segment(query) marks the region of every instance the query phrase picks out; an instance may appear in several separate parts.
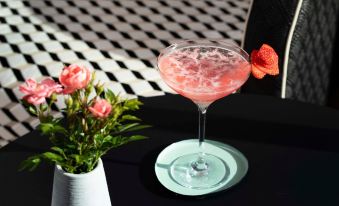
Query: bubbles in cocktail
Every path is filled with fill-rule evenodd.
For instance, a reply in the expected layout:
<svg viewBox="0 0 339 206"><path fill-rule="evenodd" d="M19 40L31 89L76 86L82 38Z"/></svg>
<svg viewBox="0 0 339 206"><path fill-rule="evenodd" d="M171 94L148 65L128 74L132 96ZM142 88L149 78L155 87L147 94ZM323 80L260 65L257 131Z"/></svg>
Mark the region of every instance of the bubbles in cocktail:
<svg viewBox="0 0 339 206"><path fill-rule="evenodd" d="M182 95L197 102L212 102L227 95L228 95L238 89L247 79L250 73L250 66L247 60L246 60L240 55L237 52L223 48L207 46L189 46L170 52L159 59L159 67L163 78L169 86Z"/></svg>

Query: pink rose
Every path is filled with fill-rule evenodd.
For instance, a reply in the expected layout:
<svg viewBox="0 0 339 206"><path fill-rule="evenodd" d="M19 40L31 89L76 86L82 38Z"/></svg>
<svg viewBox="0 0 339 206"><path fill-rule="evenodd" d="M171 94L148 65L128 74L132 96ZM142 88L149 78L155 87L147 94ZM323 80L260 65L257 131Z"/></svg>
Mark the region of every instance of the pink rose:
<svg viewBox="0 0 339 206"><path fill-rule="evenodd" d="M45 79L40 83L37 83L35 80L31 79L26 80L25 84L19 86L19 89L22 93L27 94L22 98L24 99L28 102L32 104L37 105L42 103L45 102L45 98L51 97L50 96L54 93L60 93L62 90L62 86L53 80L49 78Z"/></svg>
<svg viewBox="0 0 339 206"><path fill-rule="evenodd" d="M73 93L75 90L84 88L87 86L91 79L91 73L89 69L83 66L80 66L73 64L69 66L64 68L59 77L60 82L64 87L63 93L68 94Z"/></svg>
<svg viewBox="0 0 339 206"><path fill-rule="evenodd" d="M32 104L37 105L44 103L46 101L45 97L41 97L34 95L27 95L23 97L23 99Z"/></svg>
<svg viewBox="0 0 339 206"><path fill-rule="evenodd" d="M94 115L93 116L100 118L104 118L107 117L110 113L112 109L112 108L111 104L104 99L98 99L100 100L96 100L93 106L89 107L90 112Z"/></svg>
<svg viewBox="0 0 339 206"><path fill-rule="evenodd" d="M61 85L57 83L53 80L49 78L47 78L43 80L40 85L42 85L46 87L47 88L48 88L47 96L45 97L49 97L54 93L59 93L63 91L62 87Z"/></svg>

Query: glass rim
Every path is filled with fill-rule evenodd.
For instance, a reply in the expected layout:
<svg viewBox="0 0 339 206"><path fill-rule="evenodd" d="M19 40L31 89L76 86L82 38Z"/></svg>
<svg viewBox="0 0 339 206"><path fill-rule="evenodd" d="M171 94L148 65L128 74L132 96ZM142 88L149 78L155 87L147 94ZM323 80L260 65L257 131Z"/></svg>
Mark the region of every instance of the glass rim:
<svg viewBox="0 0 339 206"><path fill-rule="evenodd" d="M190 40L188 39L180 40L176 42L171 43L170 45L165 48L161 50L157 58L157 68L160 72L161 71L159 67L160 58L167 53L168 53L172 50L179 48L189 47L190 44L198 46L200 45L209 46L219 47L223 49L228 49L239 54L242 58L248 62L250 62L250 56L244 49L232 42L229 42L224 40L220 40L200 39L194 39Z"/></svg>

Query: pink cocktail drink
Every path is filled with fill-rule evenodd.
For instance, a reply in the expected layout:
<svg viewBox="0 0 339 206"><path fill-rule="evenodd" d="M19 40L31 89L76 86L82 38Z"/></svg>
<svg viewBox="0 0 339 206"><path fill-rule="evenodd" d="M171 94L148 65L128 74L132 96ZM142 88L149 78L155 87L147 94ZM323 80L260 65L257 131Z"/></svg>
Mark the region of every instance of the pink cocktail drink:
<svg viewBox="0 0 339 206"><path fill-rule="evenodd" d="M232 93L238 89L245 83L249 76L251 67L247 59L246 59L240 54L230 49L218 47L200 45L198 46L189 46L178 49L174 49L166 54L160 57L158 64L161 76L166 83L174 90L178 93L190 99L199 104L208 104Z"/></svg>
<svg viewBox="0 0 339 206"><path fill-rule="evenodd" d="M197 149L192 148L192 151L186 151L181 155L174 153L172 154L177 157L171 163L166 174L170 174L170 179L174 181L180 185L195 190L216 188L226 182L230 174L230 167L219 151L223 149L218 146L212 150L208 150L204 145L206 112L211 103L234 92L242 86L247 80L251 72L251 67L248 54L240 48L234 45L223 42L199 40L189 40L173 44L162 51L159 56L158 61L158 67L162 78L166 84L178 93L190 99L197 105L199 113L199 128Z"/></svg>

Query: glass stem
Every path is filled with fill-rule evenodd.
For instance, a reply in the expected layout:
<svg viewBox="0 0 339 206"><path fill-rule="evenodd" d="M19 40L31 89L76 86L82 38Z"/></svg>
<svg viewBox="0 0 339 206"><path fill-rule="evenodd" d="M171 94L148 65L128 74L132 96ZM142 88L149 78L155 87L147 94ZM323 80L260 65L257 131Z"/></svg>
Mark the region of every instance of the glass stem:
<svg viewBox="0 0 339 206"><path fill-rule="evenodd" d="M199 139L199 146L201 150L202 145L205 140L205 132L206 116L207 106L200 106L199 104L198 108L199 112L199 131L198 135Z"/></svg>
<svg viewBox="0 0 339 206"><path fill-rule="evenodd" d="M198 103L199 115L199 131L198 135L199 139L199 149L200 151L198 157L195 161L191 163L191 166L192 170L190 171L190 175L193 176L204 176L208 174L208 165L205 160L205 155L203 147L205 146L203 144L205 140L205 131L206 113L208 105L199 105Z"/></svg>

